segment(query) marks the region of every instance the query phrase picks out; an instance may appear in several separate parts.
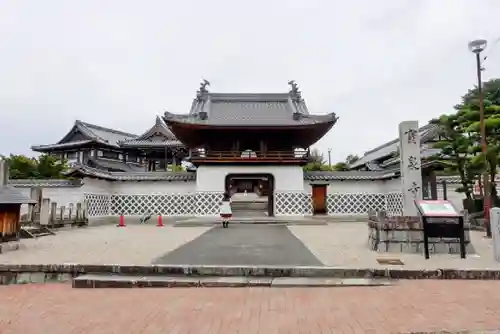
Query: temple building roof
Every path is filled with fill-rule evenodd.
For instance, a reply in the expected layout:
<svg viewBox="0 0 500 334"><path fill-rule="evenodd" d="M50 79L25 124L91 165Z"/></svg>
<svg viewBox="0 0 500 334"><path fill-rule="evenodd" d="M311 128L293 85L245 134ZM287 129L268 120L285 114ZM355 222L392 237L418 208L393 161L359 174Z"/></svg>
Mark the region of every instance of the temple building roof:
<svg viewBox="0 0 500 334"><path fill-rule="evenodd" d="M315 143L331 129L338 119L334 112L323 115L313 115L309 113L306 103L302 97L297 85L294 81L290 81L291 89L288 93L213 93L206 90L209 82L205 80L202 84L188 114L174 114L166 111L163 119L178 139L187 145L192 146L203 144L207 140L214 140L213 136L208 134L205 130L242 130L249 131L256 130L260 131L264 130L297 131L295 134L288 133L292 145L302 144L307 147Z"/></svg>
<svg viewBox="0 0 500 334"><path fill-rule="evenodd" d="M115 147L119 147L118 143L125 140L135 138L137 137L137 135L96 125L77 120L71 129L60 141L55 144L39 145L32 146L31 149L35 151L42 152L58 149L67 149L91 143L99 143L108 146Z"/></svg>
<svg viewBox="0 0 500 334"><path fill-rule="evenodd" d="M179 147L184 146L174 135L167 126L164 121L161 117L157 116L156 119L155 124L149 129L141 135L137 137L119 142L119 146L126 148L139 148L172 147Z"/></svg>
<svg viewBox="0 0 500 334"><path fill-rule="evenodd" d="M104 170L122 172L127 172L144 171L145 168L141 165L129 162L125 162L117 160L102 158L98 158L90 157L86 163L88 166L93 167Z"/></svg>
<svg viewBox="0 0 500 334"><path fill-rule="evenodd" d="M185 115L178 115L166 112L164 118L167 123L181 123L225 127L243 126L248 127L280 127L310 125L321 123L335 123L337 119L335 113L323 115L311 115L299 90L297 84L293 81L288 82L293 88L287 93L211 93L205 88L210 83L204 80L193 102L189 113Z"/></svg>
<svg viewBox="0 0 500 334"><path fill-rule="evenodd" d="M358 160L357 160L348 167L351 169L359 169L363 168L374 171L380 171L399 167L400 160L398 155L399 149L399 137L373 149L368 151ZM420 128L421 158L427 158L439 153L439 150L431 147L428 144L434 140L438 134L438 128L436 125L428 124Z"/></svg>

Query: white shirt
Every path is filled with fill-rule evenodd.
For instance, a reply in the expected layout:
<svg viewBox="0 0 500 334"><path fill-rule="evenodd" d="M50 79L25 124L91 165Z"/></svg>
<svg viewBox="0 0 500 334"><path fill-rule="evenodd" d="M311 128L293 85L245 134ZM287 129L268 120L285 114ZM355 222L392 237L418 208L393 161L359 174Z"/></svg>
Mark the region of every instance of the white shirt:
<svg viewBox="0 0 500 334"><path fill-rule="evenodd" d="M220 208L220 214L232 214L231 206L230 205L230 201L223 201Z"/></svg>

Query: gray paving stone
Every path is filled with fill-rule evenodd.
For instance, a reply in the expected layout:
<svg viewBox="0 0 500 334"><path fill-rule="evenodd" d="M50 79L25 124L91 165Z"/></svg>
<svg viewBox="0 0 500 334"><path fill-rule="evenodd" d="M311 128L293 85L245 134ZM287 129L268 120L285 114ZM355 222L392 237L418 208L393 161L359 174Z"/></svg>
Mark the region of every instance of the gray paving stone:
<svg viewBox="0 0 500 334"><path fill-rule="evenodd" d="M323 265L304 245L304 244L291 233L286 226L270 225L232 225L228 229L214 227L199 237L170 252L156 259L153 263L160 264L183 264L206 265L258 265L317 266Z"/></svg>

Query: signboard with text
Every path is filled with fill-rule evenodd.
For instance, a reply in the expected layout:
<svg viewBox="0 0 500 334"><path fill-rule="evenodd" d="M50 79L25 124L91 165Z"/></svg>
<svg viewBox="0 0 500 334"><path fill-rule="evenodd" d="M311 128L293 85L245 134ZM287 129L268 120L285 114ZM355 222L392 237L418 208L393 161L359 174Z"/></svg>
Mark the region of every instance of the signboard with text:
<svg viewBox="0 0 500 334"><path fill-rule="evenodd" d="M415 204L422 218L423 225L425 258L429 260L429 238L446 238L459 239L460 243L460 252L461 258L466 258L465 249L464 221L462 216L449 200L415 200Z"/></svg>
<svg viewBox="0 0 500 334"><path fill-rule="evenodd" d="M421 215L428 217L459 217L460 213L456 209L450 201L444 200L416 200L415 203Z"/></svg>

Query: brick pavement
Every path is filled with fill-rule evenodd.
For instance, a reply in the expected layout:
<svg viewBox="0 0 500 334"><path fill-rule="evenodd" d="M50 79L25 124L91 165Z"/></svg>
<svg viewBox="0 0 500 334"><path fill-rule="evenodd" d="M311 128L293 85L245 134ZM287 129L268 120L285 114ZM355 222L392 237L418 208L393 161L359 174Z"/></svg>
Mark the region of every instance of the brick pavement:
<svg viewBox="0 0 500 334"><path fill-rule="evenodd" d="M21 243L21 249L0 254L0 263L9 264L47 264L74 263L97 264L127 264L146 265L151 263L156 258L194 239L209 229L209 227L176 228L172 226L156 227L154 222L146 225L130 225L126 227L119 228L113 225L101 226L59 231L55 236L45 236L38 239L23 239Z"/></svg>
<svg viewBox="0 0 500 334"><path fill-rule="evenodd" d="M392 287L368 288L228 288L128 289L71 289L68 284L18 285L0 287L0 334L69 333L115 333L119 334L136 333L220 333L262 333L266 334L281 333L385 333L429 331L490 330L500 327L500 294L491 292L500 290L500 281L403 281Z"/></svg>
<svg viewBox="0 0 500 334"><path fill-rule="evenodd" d="M356 222L334 223L322 226L288 226L289 230L299 239L303 242L314 255L327 266L336 266L354 268L373 268L386 267L377 263L377 258L400 258L405 264L402 268L413 269L457 268L466 269L500 269L500 264L494 260L491 239L483 239L485 232L471 231L471 240L476 251L476 255L468 255L466 259L460 259L460 255L436 254L431 254L430 259L426 261L422 254L387 253L381 252L376 252L369 250L367 245L368 235L368 230L366 223Z"/></svg>

